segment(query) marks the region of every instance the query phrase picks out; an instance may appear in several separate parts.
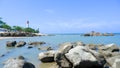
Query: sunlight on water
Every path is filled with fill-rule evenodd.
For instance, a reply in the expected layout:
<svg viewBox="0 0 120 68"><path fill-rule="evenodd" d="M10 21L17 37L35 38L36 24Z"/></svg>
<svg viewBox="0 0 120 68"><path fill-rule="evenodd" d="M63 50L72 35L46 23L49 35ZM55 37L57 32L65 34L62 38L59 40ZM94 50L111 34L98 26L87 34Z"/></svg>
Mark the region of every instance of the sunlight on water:
<svg viewBox="0 0 120 68"><path fill-rule="evenodd" d="M120 35L110 36L97 36L91 37L93 36L89 37L85 37L80 35L58 35L54 36L48 36L36 37L20 38L8 39L0 40L0 55L5 54L5 56L4 57L0 57L0 67L2 67L4 61L5 61L9 58L14 57L18 57L16 56L23 55L26 59L26 60L31 62L31 63L35 64L37 68L50 68L48 67L52 65L49 63L47 65L42 63L38 60L38 55L40 52L44 52L42 50L38 50L39 45L38 47L30 48L32 49L27 49L27 46L26 46L19 48L7 48L6 46L6 42L8 41L12 41L14 40L19 41L23 41L28 42L26 43L33 41L31 42L36 41L43 41L47 43L47 44L41 46L50 46L54 49L57 49L59 44L62 43L66 42L70 42L81 41L87 44L89 43L96 44L107 44L114 43L118 45L119 47L120 43L119 41L120 39Z"/></svg>

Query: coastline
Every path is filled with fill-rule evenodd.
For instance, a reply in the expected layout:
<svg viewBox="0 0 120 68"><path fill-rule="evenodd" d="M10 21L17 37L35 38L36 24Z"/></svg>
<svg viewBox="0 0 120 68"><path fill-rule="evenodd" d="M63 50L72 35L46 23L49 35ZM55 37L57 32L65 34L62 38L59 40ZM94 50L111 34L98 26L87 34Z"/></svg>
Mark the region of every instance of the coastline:
<svg viewBox="0 0 120 68"><path fill-rule="evenodd" d="M6 39L15 38L27 38L25 37L0 37L0 40Z"/></svg>

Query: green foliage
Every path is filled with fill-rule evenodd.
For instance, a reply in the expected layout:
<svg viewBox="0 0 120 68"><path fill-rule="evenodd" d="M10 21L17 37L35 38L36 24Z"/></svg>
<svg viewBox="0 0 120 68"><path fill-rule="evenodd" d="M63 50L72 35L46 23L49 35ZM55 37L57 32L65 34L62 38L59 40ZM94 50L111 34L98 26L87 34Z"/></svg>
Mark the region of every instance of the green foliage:
<svg viewBox="0 0 120 68"><path fill-rule="evenodd" d="M39 30L35 30L35 33L39 33Z"/></svg>
<svg viewBox="0 0 120 68"><path fill-rule="evenodd" d="M6 24L2 24L1 27L2 28L8 29L11 30L11 26L10 26Z"/></svg>
<svg viewBox="0 0 120 68"><path fill-rule="evenodd" d="M23 31L25 29L23 27L17 26L13 26L13 29L19 31Z"/></svg>
<svg viewBox="0 0 120 68"><path fill-rule="evenodd" d="M2 28L2 25L7 23L5 23L5 22L1 20L2 18L0 16L0 28Z"/></svg>
<svg viewBox="0 0 120 68"><path fill-rule="evenodd" d="M24 31L27 32L31 33L35 33L35 30L31 28L24 28Z"/></svg>

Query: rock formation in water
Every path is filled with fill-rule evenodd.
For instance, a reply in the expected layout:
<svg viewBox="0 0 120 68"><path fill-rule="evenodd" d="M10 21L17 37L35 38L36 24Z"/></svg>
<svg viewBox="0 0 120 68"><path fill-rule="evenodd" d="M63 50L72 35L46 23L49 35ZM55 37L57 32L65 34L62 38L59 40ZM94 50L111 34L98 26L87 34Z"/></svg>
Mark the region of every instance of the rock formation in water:
<svg viewBox="0 0 120 68"><path fill-rule="evenodd" d="M119 50L120 50L118 46L114 44L102 45L89 44L85 44L82 42L77 42L73 43L67 42L69 43L64 43L60 45L60 48L56 51L50 52L50 51L42 53L39 54L39 59L43 62L48 62L52 60L52 62L55 61L59 68L111 68L109 67L114 68L119 68L120 66L120 55ZM54 57L54 61L53 59Z"/></svg>

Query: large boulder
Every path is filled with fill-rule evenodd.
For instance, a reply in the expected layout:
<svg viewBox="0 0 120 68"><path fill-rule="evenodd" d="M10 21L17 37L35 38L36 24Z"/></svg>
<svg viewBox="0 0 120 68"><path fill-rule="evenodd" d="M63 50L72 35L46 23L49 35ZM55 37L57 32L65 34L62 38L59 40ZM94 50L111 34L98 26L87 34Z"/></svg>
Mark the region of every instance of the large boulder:
<svg viewBox="0 0 120 68"><path fill-rule="evenodd" d="M8 59L4 64L4 67L2 68L35 68L35 67L32 63L28 62L25 61L25 60L17 58L10 58L12 59Z"/></svg>
<svg viewBox="0 0 120 68"><path fill-rule="evenodd" d="M97 61L97 59L90 53L86 51L84 51L88 49L83 46L76 46L76 47L70 50L69 51L69 52L65 54L66 58L75 66L79 65L80 63L81 62L85 60L92 61Z"/></svg>
<svg viewBox="0 0 120 68"><path fill-rule="evenodd" d="M54 50L50 51L39 53L39 58L41 61L42 62L54 62L54 56L56 51L52 51Z"/></svg>
<svg viewBox="0 0 120 68"><path fill-rule="evenodd" d="M19 41L15 46L17 47L21 47L25 45L27 43L23 41Z"/></svg>
<svg viewBox="0 0 120 68"><path fill-rule="evenodd" d="M16 41L7 41L6 46L9 47L14 47L16 45Z"/></svg>
<svg viewBox="0 0 120 68"><path fill-rule="evenodd" d="M57 64L59 67L60 68L72 68L73 65L71 65L73 64L69 62L65 56L65 54L60 52L61 51L57 51L55 54L54 59Z"/></svg>
<svg viewBox="0 0 120 68"><path fill-rule="evenodd" d="M68 42L61 44L59 49L57 50L60 52L64 54L68 52L72 47L73 49L73 47L72 43Z"/></svg>
<svg viewBox="0 0 120 68"><path fill-rule="evenodd" d="M117 61L118 62L118 61L115 60L120 60L120 56L120 55L118 55L107 59L106 57L106 60L109 65L109 66L113 66L114 68L114 63L115 65ZM119 62L120 63L120 61ZM120 65L120 64L119 64L119 65Z"/></svg>
<svg viewBox="0 0 120 68"><path fill-rule="evenodd" d="M116 59L112 66L114 68L120 68L120 58L118 59Z"/></svg>
<svg viewBox="0 0 120 68"><path fill-rule="evenodd" d="M62 68L72 68L72 64L69 62L65 56L66 52L67 54L68 52L72 47L73 49L73 44L69 42L61 44L59 49L58 50L55 54L54 59L58 66Z"/></svg>

